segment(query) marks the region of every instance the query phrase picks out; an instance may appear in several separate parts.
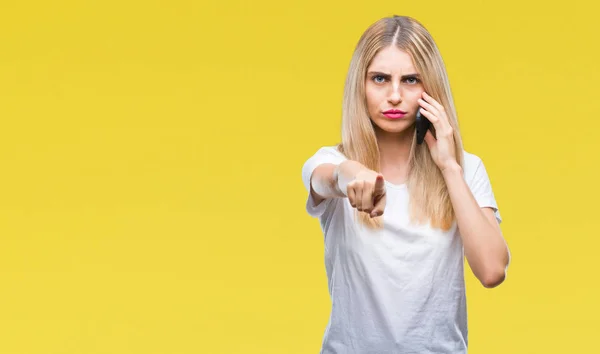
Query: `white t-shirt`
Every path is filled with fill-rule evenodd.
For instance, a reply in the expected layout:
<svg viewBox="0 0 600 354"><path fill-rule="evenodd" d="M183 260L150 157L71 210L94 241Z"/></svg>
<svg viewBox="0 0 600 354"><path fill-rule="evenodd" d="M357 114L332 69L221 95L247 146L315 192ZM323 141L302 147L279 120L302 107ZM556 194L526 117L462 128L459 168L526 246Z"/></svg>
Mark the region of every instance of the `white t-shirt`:
<svg viewBox="0 0 600 354"><path fill-rule="evenodd" d="M323 163L339 164L346 159L333 145L320 149L304 163L302 171L303 182L308 193L306 208L309 215L319 218L324 237L326 274L332 303L330 318L323 337L321 354L386 354L467 353L467 315L464 279L463 245L455 223L448 232L426 226L418 226L409 223L408 207L409 197L406 185L396 185L386 181L386 204L383 218L385 227L381 230L371 230L355 222L353 209L346 198L334 198L325 200L316 207L310 195L310 178L314 168ZM499 223L501 219L486 170L480 158L464 151L464 177L479 206L493 208Z"/></svg>

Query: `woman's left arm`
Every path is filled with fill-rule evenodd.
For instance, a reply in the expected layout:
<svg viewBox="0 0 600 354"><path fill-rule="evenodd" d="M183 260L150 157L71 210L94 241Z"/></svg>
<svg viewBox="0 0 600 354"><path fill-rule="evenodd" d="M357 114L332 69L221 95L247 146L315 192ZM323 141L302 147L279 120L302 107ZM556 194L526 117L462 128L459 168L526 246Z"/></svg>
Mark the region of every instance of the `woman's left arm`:
<svg viewBox="0 0 600 354"><path fill-rule="evenodd" d="M462 168L458 164L446 166L442 172L448 189L462 239L467 260L474 274L485 287L490 288L497 286L504 281L509 261L509 251L492 208L480 208L463 176Z"/></svg>
<svg viewBox="0 0 600 354"><path fill-rule="evenodd" d="M506 276L506 272L510 259L510 254L494 212L491 208L481 208L478 204L463 176L463 171L456 158L453 130L445 113L444 107L424 92L423 98L418 101L424 109L420 110L424 116L430 120L436 130L436 138L428 131L425 138L433 159L441 170L445 180L456 217L465 252L465 256L474 274L484 287L491 288L497 286L503 282Z"/></svg>

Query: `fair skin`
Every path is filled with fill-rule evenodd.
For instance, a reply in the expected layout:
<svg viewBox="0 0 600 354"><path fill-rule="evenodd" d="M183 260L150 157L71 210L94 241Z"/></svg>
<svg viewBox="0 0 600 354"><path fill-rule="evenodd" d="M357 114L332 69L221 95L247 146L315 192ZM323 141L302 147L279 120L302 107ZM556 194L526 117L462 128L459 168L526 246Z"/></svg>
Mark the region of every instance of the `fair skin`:
<svg viewBox="0 0 600 354"><path fill-rule="evenodd" d="M424 138L433 159L443 175L448 189L462 239L467 260L474 274L485 287L495 287L503 282L509 259L508 249L492 209L479 207L463 177L463 171L456 158L453 131L443 106L425 92L410 55L394 46L390 46L381 50L374 58L367 70L365 85L368 112L373 123L380 151L381 174L368 169L356 161L346 161L338 165L324 164L316 168L311 179L312 193L316 203L330 197L347 197L353 207L374 217L382 215L385 208L386 196L384 179L397 184L403 183L407 180L409 152L414 133L414 124L417 111L422 106L422 114L430 120L436 132L436 138L429 130ZM388 109L398 109L407 113L402 119L390 119L382 114Z"/></svg>

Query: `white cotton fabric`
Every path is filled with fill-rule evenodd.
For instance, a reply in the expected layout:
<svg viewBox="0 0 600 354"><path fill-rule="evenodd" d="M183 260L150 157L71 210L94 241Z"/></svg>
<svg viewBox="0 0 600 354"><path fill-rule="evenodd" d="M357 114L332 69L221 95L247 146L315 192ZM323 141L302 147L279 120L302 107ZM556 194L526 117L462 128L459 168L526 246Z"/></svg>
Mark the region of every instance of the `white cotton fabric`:
<svg viewBox="0 0 600 354"><path fill-rule="evenodd" d="M383 217L384 230L369 230L355 222L353 209L346 198L331 198L316 205L310 195L310 176L318 165L325 163L339 164L346 159L334 146L327 146L320 149L304 163L302 170L303 183L308 194L306 208L308 214L319 219L324 238L326 272L332 304L330 318L323 337L321 354L389 354L467 353L468 339L466 299L465 295L463 246L456 224L446 232L426 226L412 225L408 219L409 194L406 185L396 185L386 181L387 201ZM479 206L493 208L499 223L501 218L486 170L481 158L464 151L464 177Z"/></svg>

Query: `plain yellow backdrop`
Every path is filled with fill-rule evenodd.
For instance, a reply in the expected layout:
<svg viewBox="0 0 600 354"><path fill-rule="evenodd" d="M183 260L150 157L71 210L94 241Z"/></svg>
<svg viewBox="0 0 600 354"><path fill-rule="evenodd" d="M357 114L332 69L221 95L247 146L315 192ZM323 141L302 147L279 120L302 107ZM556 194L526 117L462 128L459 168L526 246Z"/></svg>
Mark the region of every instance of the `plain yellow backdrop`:
<svg viewBox="0 0 600 354"><path fill-rule="evenodd" d="M600 330L599 238L597 213L600 141L598 137L598 9L592 1L577 0L553 4L546 1L284 1L109 1L2 1L0 8L0 354L174 353L317 353L330 311L319 223L304 212L306 194L301 181L301 166L320 146L338 143L342 89L350 57L361 33L377 19L394 14L415 16L431 31L441 50L448 69L466 148L484 159L504 218L503 229L514 258L506 282L496 289L483 289L466 268L471 353L600 353L597 336Z"/></svg>

